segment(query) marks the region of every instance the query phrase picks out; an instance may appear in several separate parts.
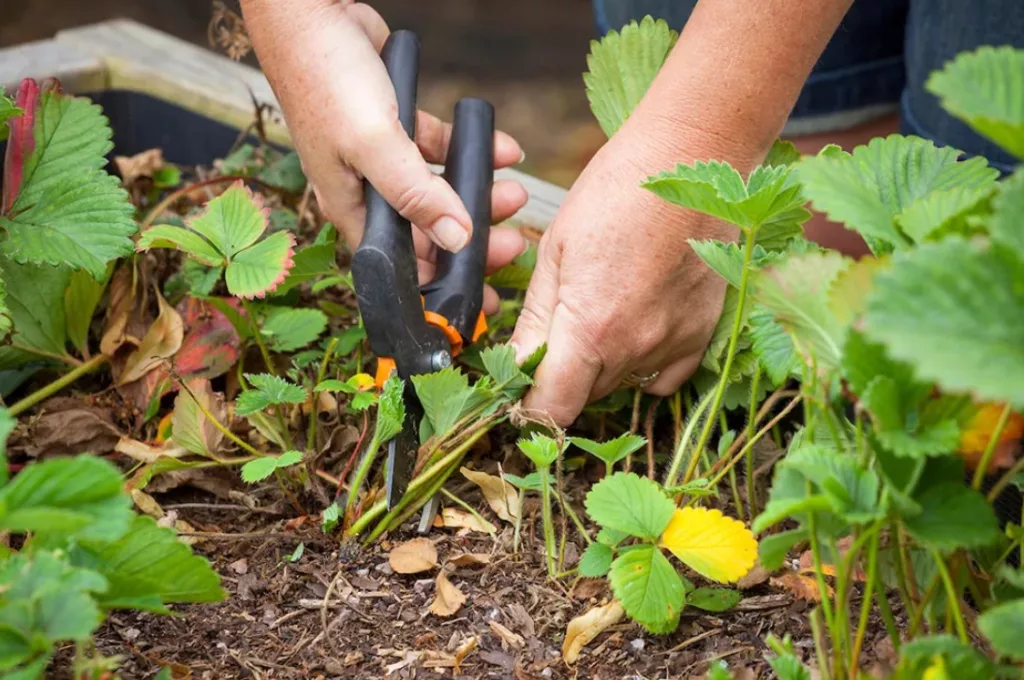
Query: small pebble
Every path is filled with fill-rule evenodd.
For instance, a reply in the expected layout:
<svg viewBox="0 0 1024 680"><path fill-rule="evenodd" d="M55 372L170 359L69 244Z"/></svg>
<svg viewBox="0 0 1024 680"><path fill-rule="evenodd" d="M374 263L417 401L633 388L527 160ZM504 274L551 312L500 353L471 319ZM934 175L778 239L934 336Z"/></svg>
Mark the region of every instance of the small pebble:
<svg viewBox="0 0 1024 680"><path fill-rule="evenodd" d="M423 594L432 588L434 583L434 579L421 579L415 581L413 585L414 591L419 594Z"/></svg>
<svg viewBox="0 0 1024 680"><path fill-rule="evenodd" d="M367 577L369 574L369 569L367 568L362 568L362 569L357 570L356 575L364 577Z"/></svg>
<svg viewBox="0 0 1024 680"><path fill-rule="evenodd" d="M390 576L394 574L394 571L388 562L383 562L375 566L375 571L381 574L386 576Z"/></svg>
<svg viewBox="0 0 1024 680"><path fill-rule="evenodd" d="M645 647L645 642L642 638L638 638L633 640L629 643L631 648L636 652L642 652Z"/></svg>

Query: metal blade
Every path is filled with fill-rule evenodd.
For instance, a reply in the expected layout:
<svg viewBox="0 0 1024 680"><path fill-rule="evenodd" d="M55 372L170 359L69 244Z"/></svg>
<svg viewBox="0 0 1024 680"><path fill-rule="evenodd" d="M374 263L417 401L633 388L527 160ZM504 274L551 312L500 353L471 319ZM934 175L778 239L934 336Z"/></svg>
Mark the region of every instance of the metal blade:
<svg viewBox="0 0 1024 680"><path fill-rule="evenodd" d="M386 500L388 511L392 510L405 494L414 471L419 445L419 435L418 426L423 416L423 411L410 381L406 381L404 396L406 414L402 429L398 435L389 442L385 473L386 487Z"/></svg>
<svg viewBox="0 0 1024 680"><path fill-rule="evenodd" d="M435 518L438 512L440 504L440 495L434 494L422 508L420 520L417 530L419 534L424 534L428 533L433 524Z"/></svg>

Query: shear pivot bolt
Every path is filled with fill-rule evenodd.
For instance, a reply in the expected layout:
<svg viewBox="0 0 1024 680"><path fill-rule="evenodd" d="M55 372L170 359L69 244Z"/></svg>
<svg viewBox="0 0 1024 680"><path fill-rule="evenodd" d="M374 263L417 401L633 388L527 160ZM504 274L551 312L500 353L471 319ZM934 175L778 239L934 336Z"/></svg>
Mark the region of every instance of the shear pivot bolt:
<svg viewBox="0 0 1024 680"><path fill-rule="evenodd" d="M433 371L439 371L450 366L452 362L450 353L444 350L438 350L431 355L431 367Z"/></svg>

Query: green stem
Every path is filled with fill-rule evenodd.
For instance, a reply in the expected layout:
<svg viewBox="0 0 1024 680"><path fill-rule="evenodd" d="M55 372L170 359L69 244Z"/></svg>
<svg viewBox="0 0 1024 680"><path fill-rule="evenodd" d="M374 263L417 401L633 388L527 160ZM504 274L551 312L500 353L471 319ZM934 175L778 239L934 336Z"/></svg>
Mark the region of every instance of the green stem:
<svg viewBox="0 0 1024 680"><path fill-rule="evenodd" d="M976 490L980 490L989 466L992 457L1000 440L1003 431L1007 423L1012 410L1010 404L1006 404L1002 411L981 458L979 465L975 471L972 482L972 488Z"/></svg>
<svg viewBox="0 0 1024 680"><path fill-rule="evenodd" d="M240 298L242 306L249 320L250 325L252 329L253 337L259 349L264 362L268 370L271 375L277 376L277 371L274 365L267 348L263 340L261 332L254 313L248 299Z"/></svg>
<svg viewBox="0 0 1024 680"><path fill-rule="evenodd" d="M355 505L361 486L368 474L380 445L379 437L375 433L364 453L349 485L348 497L346 501L346 513L351 512Z"/></svg>
<svg viewBox="0 0 1024 680"><path fill-rule="evenodd" d="M434 478L462 458L481 437L489 431L490 427L486 427L479 430L450 452L431 464L411 481L403 498L396 507L396 511L405 505L407 500L421 488L432 482ZM347 533L350 536L356 536L363 532L372 521L386 511L386 502L382 499L360 515L359 519L350 527ZM491 426L501 422L500 418L492 422Z"/></svg>
<svg viewBox="0 0 1024 680"><path fill-rule="evenodd" d="M935 549L931 549L932 556L936 563L937 568L946 592L947 600L947 611L951 611L961 643L969 644L969 639L960 605L960 599L957 593L950 574L944 560L939 552Z"/></svg>
<svg viewBox="0 0 1024 680"><path fill-rule="evenodd" d="M709 391L699 401L695 407L689 409L689 419L673 455L673 459L665 479L665 487L670 488L675 486L685 454L694 431L699 426L705 410L708 408L714 393ZM695 453L691 459L695 462L699 456Z"/></svg>
<svg viewBox="0 0 1024 680"><path fill-rule="evenodd" d="M178 381L181 387L195 403L200 412L226 437L241 448L254 456L259 458L266 457L266 454L260 452L233 433L214 416L183 381ZM223 464L229 464L229 461L223 461L214 459Z"/></svg>
<svg viewBox="0 0 1024 680"><path fill-rule="evenodd" d="M561 507L565 513L573 522L580 534L585 540L588 545L593 542L586 527L585 527L567 499L565 499L564 494L559 493L558 498Z"/></svg>
<svg viewBox="0 0 1024 680"><path fill-rule="evenodd" d="M838 646L838 637L836 633L832 604L827 596L828 591L824 579L824 574L820 547L814 520L814 513L808 513L808 536L814 564L817 584L821 598L821 609L835 650ZM808 493L812 492L809 487Z"/></svg>
<svg viewBox="0 0 1024 680"><path fill-rule="evenodd" d="M692 458L689 466L683 478L683 485L691 481L699 458L699 452L703 450L707 443L715 426L715 421L727 388L733 362L742 328L746 299L749 283L752 255L755 241L756 227L751 226L746 232L743 266L738 294L737 306L726 356L711 408L696 446L696 453Z"/></svg>
<svg viewBox="0 0 1024 680"><path fill-rule="evenodd" d="M1024 471L1024 456L1016 462L1014 466L1005 473L990 490L987 496L987 501L991 504L996 500L1005 488L1016 476Z"/></svg>
<svg viewBox="0 0 1024 680"><path fill-rule="evenodd" d="M750 452L755 444L780 421L790 413L803 399L802 395L797 394L773 419L767 423L755 434L753 438L746 442L743 447L737 454L727 461L726 466L715 475L709 482L708 487L712 488L720 482L730 468Z"/></svg>
<svg viewBox="0 0 1024 680"><path fill-rule="evenodd" d="M812 610L809 616L809 621L820 673L822 680L830 680L831 676L829 669L828 660L825 651L825 642L821 628L821 620L822 610L819 608Z"/></svg>
<svg viewBox="0 0 1024 680"><path fill-rule="evenodd" d="M855 680L858 676L859 659L867 626L872 599L871 595L874 588L877 574L877 561L880 538L880 525L876 524L870 531L871 535L868 558L868 567L867 578L864 588L861 609L850 659L850 677Z"/></svg>
<svg viewBox="0 0 1024 680"><path fill-rule="evenodd" d="M899 631L889 603L885 587L884 580L876 578L875 585L875 594L877 604L894 650L898 652L901 645L901 641Z"/></svg>
<svg viewBox="0 0 1024 680"><path fill-rule="evenodd" d="M523 502L525 494L523 489L518 489L518 499L517 512L514 521L513 548L513 554L518 554L520 542L523 508Z"/></svg>
<svg viewBox="0 0 1024 680"><path fill-rule="evenodd" d="M8 410L9 415L13 417L20 414L75 382L82 377L106 363L108 358L100 353L87 362L78 366L56 380L28 395L11 406Z"/></svg>
<svg viewBox="0 0 1024 680"><path fill-rule="evenodd" d="M751 518L755 518L757 511L757 504L755 484L753 447L752 446L745 456L745 481L748 513ZM757 397L761 375L760 365L758 366L752 379L752 384L750 402L748 410L748 417L746 429L748 442L753 440L756 426L754 419L757 403Z"/></svg>
<svg viewBox="0 0 1024 680"><path fill-rule="evenodd" d="M62 354L48 352L40 349L20 344L16 342L11 342L10 346L14 349L65 364L72 367L80 367L83 362L67 354Z"/></svg>
<svg viewBox="0 0 1024 680"><path fill-rule="evenodd" d="M312 395L312 400L309 424L308 427L306 448L312 453L316 446L316 438L319 415L318 408L318 393L314 391ZM332 357L338 341L336 337L331 339L326 350L318 371L315 386L320 384L325 378L327 368Z"/></svg>
<svg viewBox="0 0 1024 680"><path fill-rule="evenodd" d="M548 467L537 467L540 475L542 502L541 506L547 566L549 576L554 578L556 573L556 566L555 562L556 550L554 528L551 507L550 471Z"/></svg>

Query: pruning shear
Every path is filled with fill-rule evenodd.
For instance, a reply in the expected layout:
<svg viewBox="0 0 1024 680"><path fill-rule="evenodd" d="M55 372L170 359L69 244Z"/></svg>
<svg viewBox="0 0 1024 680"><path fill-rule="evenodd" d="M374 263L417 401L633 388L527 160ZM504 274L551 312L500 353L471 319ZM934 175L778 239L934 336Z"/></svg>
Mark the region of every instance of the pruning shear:
<svg viewBox="0 0 1024 680"><path fill-rule="evenodd" d="M435 279L421 287L418 283L417 264L411 225L367 182L365 188L366 219L363 237L350 262L358 305L371 349L378 357L376 380L379 389L392 374L404 380L405 420L401 432L389 442L386 464L386 500L389 511L397 505L407 489L416 464L419 447L419 423L425 414L409 378L413 376L439 371L451 365L453 357L487 331L482 309L485 264L491 223L491 191L494 179L493 165L494 107L484 99L466 98L456 103L444 176L462 200L472 220L472 237L460 252L437 251ZM408 30L393 31L380 53L396 92L399 120L406 133L414 140L420 45L418 37ZM437 511L437 497L428 502L421 519L420 532L425 532Z"/></svg>

